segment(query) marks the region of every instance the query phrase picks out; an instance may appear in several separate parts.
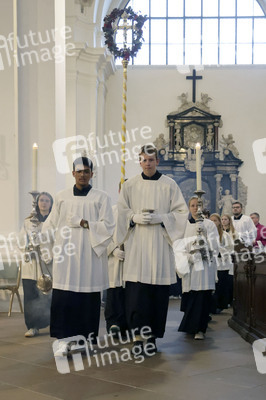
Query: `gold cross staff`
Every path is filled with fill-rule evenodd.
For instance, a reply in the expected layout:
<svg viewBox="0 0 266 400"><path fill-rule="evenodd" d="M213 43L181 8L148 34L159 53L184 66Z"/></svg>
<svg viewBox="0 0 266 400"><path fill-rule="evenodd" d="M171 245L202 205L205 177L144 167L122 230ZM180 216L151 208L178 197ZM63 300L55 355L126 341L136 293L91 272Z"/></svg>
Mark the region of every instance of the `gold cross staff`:
<svg viewBox="0 0 266 400"><path fill-rule="evenodd" d="M121 145L121 180L120 178L121 185L125 182L125 162L126 150L125 146L126 140L126 113L127 91L127 74L128 58L124 57L122 61L123 69L123 92L122 115L122 131L121 140L122 138ZM123 43L125 52L127 48L127 31L130 29L134 30L135 28L134 24L128 25L128 15L125 10L121 16L123 19L123 24L119 26L115 25L113 30L116 31L119 29L123 29L123 35L124 41Z"/></svg>

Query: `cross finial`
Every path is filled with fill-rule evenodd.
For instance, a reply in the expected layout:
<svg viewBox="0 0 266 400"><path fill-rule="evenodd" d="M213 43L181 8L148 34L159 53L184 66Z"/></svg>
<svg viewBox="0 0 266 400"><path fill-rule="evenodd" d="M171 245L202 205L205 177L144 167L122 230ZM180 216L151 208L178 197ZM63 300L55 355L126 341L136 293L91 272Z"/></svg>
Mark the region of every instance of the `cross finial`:
<svg viewBox="0 0 266 400"><path fill-rule="evenodd" d="M202 79L202 76L196 76L196 71L197 70L193 69L193 75L191 76L187 76L186 78L187 80L191 80L193 81L193 85L192 88L193 86L192 100L194 104L196 101L196 80Z"/></svg>

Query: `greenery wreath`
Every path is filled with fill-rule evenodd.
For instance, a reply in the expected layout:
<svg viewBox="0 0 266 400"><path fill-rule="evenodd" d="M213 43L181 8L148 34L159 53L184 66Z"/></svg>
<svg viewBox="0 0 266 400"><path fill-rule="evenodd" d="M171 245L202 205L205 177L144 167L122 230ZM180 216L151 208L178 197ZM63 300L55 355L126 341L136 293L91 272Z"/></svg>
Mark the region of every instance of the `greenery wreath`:
<svg viewBox="0 0 266 400"><path fill-rule="evenodd" d="M115 8L111 13L104 18L104 23L103 30L105 39L105 43L110 51L114 56L116 58L122 58L125 60L129 60L130 57L134 57L140 49L144 40L143 37L143 31L142 29L143 25L147 19L146 15L144 16L136 14L131 7L127 7L129 8L121 9ZM113 28L113 24L117 19L121 17L125 11L128 15L128 19L134 21L134 28L132 38L132 45L131 50L129 47L125 48L118 48L115 41L115 29Z"/></svg>

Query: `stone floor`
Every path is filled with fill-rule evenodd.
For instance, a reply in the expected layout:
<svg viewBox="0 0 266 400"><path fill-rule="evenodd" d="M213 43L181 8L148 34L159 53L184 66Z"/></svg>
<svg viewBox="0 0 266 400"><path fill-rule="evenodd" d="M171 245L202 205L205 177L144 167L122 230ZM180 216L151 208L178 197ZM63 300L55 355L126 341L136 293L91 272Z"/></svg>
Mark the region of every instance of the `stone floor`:
<svg viewBox="0 0 266 400"><path fill-rule="evenodd" d="M183 315L179 311L179 300L171 300L169 310L166 333L164 339L158 340L158 354L143 361L139 358L134 359L129 352L130 344L118 344L109 348L113 353L113 359L100 357L107 349L94 349L89 359L90 367L86 356L82 357L84 369L76 372L73 367L73 360L62 359L62 363L70 363L70 373L62 374L58 372L53 355L52 345L53 341L49 336L48 329L43 330L39 336L30 339L24 337L25 327L22 313L13 313L9 319L6 313L0 313L0 400L46 400L50 399L81 400L89 399L106 400L119 398L129 400L160 400L164 399L187 400L193 399L202 400L214 399L219 400L265 400L266 386L266 376L257 372L251 346L227 325L227 321L230 317L230 310L214 317L210 324L205 341L195 341L191 336L177 332L178 323ZM102 314L100 335L105 335L103 316Z"/></svg>

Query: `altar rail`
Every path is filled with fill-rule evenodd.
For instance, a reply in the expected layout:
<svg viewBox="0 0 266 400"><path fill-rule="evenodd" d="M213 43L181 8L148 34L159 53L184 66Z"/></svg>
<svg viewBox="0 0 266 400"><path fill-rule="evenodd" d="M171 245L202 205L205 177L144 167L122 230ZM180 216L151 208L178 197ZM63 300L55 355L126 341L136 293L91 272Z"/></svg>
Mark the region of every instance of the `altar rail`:
<svg viewBox="0 0 266 400"><path fill-rule="evenodd" d="M233 316L229 319L228 324L231 328L238 332L245 340L251 343L255 340L262 338L266 338L266 254L255 255L250 252L251 248L247 249L242 245L237 245L235 249L234 278L234 291L233 312Z"/></svg>

